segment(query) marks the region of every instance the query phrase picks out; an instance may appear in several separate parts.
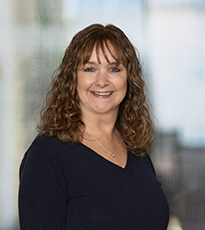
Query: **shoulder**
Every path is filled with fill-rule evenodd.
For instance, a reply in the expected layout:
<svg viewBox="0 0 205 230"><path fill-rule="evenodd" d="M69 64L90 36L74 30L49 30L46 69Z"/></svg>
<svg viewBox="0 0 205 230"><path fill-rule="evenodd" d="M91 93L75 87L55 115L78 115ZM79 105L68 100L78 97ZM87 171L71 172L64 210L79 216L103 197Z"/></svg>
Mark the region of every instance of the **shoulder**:
<svg viewBox="0 0 205 230"><path fill-rule="evenodd" d="M21 169L26 167L26 166L38 168L42 167L45 168L48 164L53 166L54 168L64 166L65 160L69 163L69 158L72 158L72 155L77 151L78 145L61 141L58 139L51 137L42 136L38 135L32 143L24 155L21 164Z"/></svg>
<svg viewBox="0 0 205 230"><path fill-rule="evenodd" d="M67 146L67 147L72 145L72 144L64 142L56 138L52 137L50 137L42 135L38 135L34 140L31 145L30 147L41 147L41 148L49 150L50 149L56 148L60 148L66 144Z"/></svg>
<svg viewBox="0 0 205 230"><path fill-rule="evenodd" d="M155 175L156 175L155 169L151 159L149 155L148 154L145 158L147 162L147 163Z"/></svg>
<svg viewBox="0 0 205 230"><path fill-rule="evenodd" d="M148 171L146 170L151 171L156 177L156 174L154 166L152 161L149 155L147 154L148 155L141 157L142 156L138 156L134 154L131 155L133 155L133 159L138 166L142 171Z"/></svg>
<svg viewBox="0 0 205 230"><path fill-rule="evenodd" d="M30 146L26 154L40 151L45 154L51 157L55 157L56 153L58 156L66 152L67 153L75 151L75 150L78 145L62 141L53 137L49 137L42 135L43 136L38 135Z"/></svg>

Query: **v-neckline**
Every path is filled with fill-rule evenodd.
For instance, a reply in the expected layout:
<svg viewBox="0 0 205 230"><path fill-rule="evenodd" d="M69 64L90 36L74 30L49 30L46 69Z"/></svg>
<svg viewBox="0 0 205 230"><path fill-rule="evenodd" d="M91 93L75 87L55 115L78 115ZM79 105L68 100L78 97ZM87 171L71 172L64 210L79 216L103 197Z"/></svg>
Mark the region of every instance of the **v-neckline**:
<svg viewBox="0 0 205 230"><path fill-rule="evenodd" d="M82 148L86 150L89 150L90 155L99 161L105 164L110 167L111 167L115 170L124 174L127 174L128 172L129 176L132 170L130 172L131 166L131 159L130 159L132 154L128 150L127 153L127 158L126 162L125 167L121 167L120 165L116 164L113 162L105 158L99 154L89 147L82 143L81 144Z"/></svg>

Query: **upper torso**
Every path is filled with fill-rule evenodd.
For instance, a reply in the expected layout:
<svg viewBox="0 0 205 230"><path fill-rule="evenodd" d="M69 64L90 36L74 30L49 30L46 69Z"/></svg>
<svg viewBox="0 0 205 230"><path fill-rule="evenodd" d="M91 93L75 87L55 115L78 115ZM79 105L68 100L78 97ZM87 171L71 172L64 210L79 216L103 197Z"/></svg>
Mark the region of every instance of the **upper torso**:
<svg viewBox="0 0 205 230"><path fill-rule="evenodd" d="M20 202L20 217L22 230L27 229L50 230L54 229L75 230L96 230L107 230L111 229L124 230L165 230L168 222L169 212L167 201L161 189L161 185L156 179L153 167L149 157L140 158L128 151L127 156L127 163L125 169L107 160L83 144L71 144L62 142L53 138L41 137L37 137L23 159L21 167Z"/></svg>

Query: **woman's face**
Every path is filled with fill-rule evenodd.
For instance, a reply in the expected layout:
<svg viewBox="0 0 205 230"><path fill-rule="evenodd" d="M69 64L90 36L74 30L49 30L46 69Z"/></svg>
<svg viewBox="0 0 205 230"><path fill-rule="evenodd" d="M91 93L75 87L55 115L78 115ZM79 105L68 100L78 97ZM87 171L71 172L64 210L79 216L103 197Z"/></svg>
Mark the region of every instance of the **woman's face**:
<svg viewBox="0 0 205 230"><path fill-rule="evenodd" d="M90 57L89 61L82 66L80 66L77 72L78 81L77 90L80 101L80 105L83 117L92 115L112 113L117 114L119 109L119 106L126 94L127 90L127 71L123 63L117 66L117 62L111 54L116 55L115 50L112 45L108 45L111 52L105 47L105 52L109 62L106 59L101 49L99 50L98 57L96 51L95 46Z"/></svg>

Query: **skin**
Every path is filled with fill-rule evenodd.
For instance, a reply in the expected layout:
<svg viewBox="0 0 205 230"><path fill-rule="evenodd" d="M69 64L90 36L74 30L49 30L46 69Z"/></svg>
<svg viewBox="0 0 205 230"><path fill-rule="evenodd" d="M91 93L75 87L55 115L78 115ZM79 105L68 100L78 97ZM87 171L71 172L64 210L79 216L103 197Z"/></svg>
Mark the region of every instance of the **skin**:
<svg viewBox="0 0 205 230"><path fill-rule="evenodd" d="M109 62L105 58L101 50L99 50L99 56L100 64L98 61L97 54L95 48L94 48L89 61L83 66L79 68L77 73L78 79L78 84L77 89L80 100L80 105L83 117L90 117L102 115L109 114L116 117L118 113L120 103L121 103L125 96L127 91L127 71L124 65L120 64L119 66L116 65L116 61L107 49L105 49ZM115 54L114 48L110 45L110 49L113 54Z"/></svg>
<svg viewBox="0 0 205 230"><path fill-rule="evenodd" d="M100 146L86 130L85 130L82 142L84 144L106 159L124 168L127 161L127 151L120 135L115 129L115 125L118 114L120 104L126 95L127 89L127 70L123 64L117 65L115 57L117 57L113 46L109 44L109 50L105 48L105 52L109 62L105 58L102 50L99 50L98 57L94 46L93 51L89 60L85 65L79 67L77 73L78 81L77 90L80 101L80 105L82 113L82 120L84 123L87 130L106 148L110 151L116 153L116 157L112 157L110 153ZM110 54L114 54L114 57Z"/></svg>

